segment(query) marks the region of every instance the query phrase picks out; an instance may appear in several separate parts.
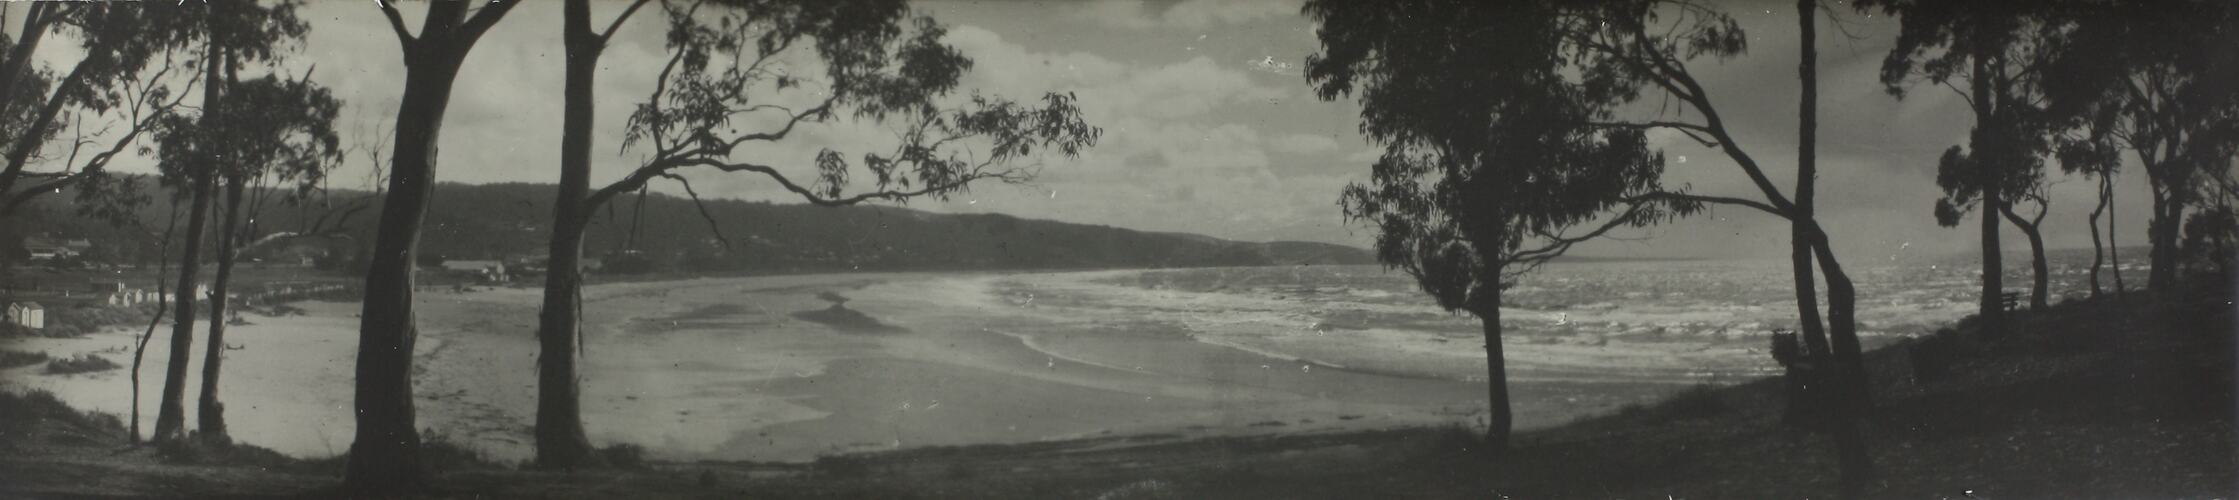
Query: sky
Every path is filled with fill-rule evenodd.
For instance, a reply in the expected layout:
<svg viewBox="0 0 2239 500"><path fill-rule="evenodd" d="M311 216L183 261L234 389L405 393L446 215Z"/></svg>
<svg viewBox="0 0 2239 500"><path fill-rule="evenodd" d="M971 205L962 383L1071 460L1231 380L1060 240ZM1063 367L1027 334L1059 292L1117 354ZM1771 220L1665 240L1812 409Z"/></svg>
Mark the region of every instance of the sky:
<svg viewBox="0 0 2239 500"><path fill-rule="evenodd" d="M945 201L917 200L906 207L940 212L989 212L1154 231L1192 232L1239 240L1306 240L1368 246L1373 230L1344 221L1336 200L1343 185L1363 181L1380 148L1358 134L1358 104L1318 100L1302 75L1303 60L1318 49L1314 23L1300 15L1297 0L1205 0L979 1L947 0L912 4L949 27L946 41L975 61L956 98L973 92L1029 101L1047 92L1074 92L1090 122L1104 129L1103 141L1077 158L1045 157L1030 165L1039 175L1028 185L984 185ZM1940 87L1915 88L1901 100L1888 94L1876 76L1897 27L1891 19L1857 13L1840 3L1820 21L1819 213L1841 253L1851 260L1976 251L1973 224L1941 229L1932 218L1935 161L1944 149L1964 141L1973 120L1960 99ZM559 2L535 1L519 6L474 48L456 84L440 147L438 180L467 183L557 181L562 61ZM1750 37L1746 55L1689 63L1741 143L1782 186L1792 186L1796 145L1798 31L1793 2L1735 1L1716 3L1740 21ZM313 29L275 71L292 75L311 70L345 102L349 141L369 146L394 114L404 69L395 37L369 1L312 2L301 12ZM622 27L603 57L598 81L594 187L619 178L643 159L642 151L621 149L625 117L650 92L665 55L658 11L647 8ZM1745 209L1721 208L1692 218L1579 246L1572 253L1597 256L1770 257L1787 254L1786 222ZM890 126L848 121L811 127L785 142L743 153L810 179L814 152L828 147L853 157L893 143ZM1671 158L1665 184L1703 194L1760 197L1732 161L1673 133L1652 136ZM2050 248L2089 247L2085 218L2094 203L2095 180L2060 177L2053 168L2053 205L2044 230ZM760 177L707 171L686 171L702 196L788 202L788 194ZM2133 164L2117 186L2122 242L2143 244L2148 190ZM371 162L361 154L336 176L334 187L363 187ZM601 27L627 4L597 0L593 17ZM414 30L425 5L405 2L401 7ZM2020 232L2008 228L2008 249L2025 248ZM119 161L118 170L152 170L143 162ZM682 194L674 183L657 183L654 190Z"/></svg>

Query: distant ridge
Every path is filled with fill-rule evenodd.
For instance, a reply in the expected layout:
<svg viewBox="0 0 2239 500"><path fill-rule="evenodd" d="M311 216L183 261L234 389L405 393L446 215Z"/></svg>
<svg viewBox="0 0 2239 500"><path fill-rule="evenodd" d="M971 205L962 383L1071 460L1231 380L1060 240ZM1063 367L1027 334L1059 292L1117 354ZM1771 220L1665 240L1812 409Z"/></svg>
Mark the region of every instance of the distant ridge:
<svg viewBox="0 0 2239 500"><path fill-rule="evenodd" d="M705 200L706 208L719 225L721 240L689 199L655 193L643 199L643 219L638 218L639 199L624 194L594 215L584 243L587 256L640 255L652 268L688 271L781 272L835 270L1063 269L1375 264L1373 254L1361 248L1318 242L1239 242L1199 234L1139 231L1123 228L1022 218L1003 214L944 214L891 206L824 207L731 200ZM421 253L452 260L532 260L545 254L554 188L551 184L507 183L477 185L442 183L437 186L421 241ZM68 214L69 194L39 199L42 210L3 238L52 233L125 247L137 245L127 232ZM266 228L293 228L304 215L276 206L258 221ZM369 242L377 207L359 213L354 231L357 242ZM143 220L160 221L168 206L158 202L144 211ZM352 247L334 247L329 252L356 252ZM364 195L338 192L338 200Z"/></svg>

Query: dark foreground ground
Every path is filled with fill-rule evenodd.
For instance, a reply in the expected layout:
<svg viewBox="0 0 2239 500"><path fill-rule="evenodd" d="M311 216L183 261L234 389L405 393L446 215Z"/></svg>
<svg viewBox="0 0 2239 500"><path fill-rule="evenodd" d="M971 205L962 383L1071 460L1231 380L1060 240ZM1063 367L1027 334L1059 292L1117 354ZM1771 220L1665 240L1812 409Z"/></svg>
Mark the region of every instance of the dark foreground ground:
<svg viewBox="0 0 2239 500"><path fill-rule="evenodd" d="M608 450L614 468L566 473L517 470L439 444L429 459L440 497L958 498L1107 499L1266 498L1827 498L1834 494L1834 454L1826 439L1781 426L1782 399L1774 380L1729 387L1693 390L1664 403L1522 435L1497 475L1464 429L1428 429L1187 441L1110 439L1026 445L930 449L828 458L813 464L641 463L627 450ZM1869 353L1877 405L1864 430L1880 477L1867 493L1876 498L2227 498L2239 493L2239 463L2234 462L2233 309L2228 284L2205 283L2184 293L2072 302L2018 315L2012 335L1986 340L1967 321L1940 335L1950 361L1947 375L1917 380L1909 342ZM131 445L114 416L82 414L40 394L0 397L0 497L191 496L337 496L339 461L295 461L256 449L164 453Z"/></svg>

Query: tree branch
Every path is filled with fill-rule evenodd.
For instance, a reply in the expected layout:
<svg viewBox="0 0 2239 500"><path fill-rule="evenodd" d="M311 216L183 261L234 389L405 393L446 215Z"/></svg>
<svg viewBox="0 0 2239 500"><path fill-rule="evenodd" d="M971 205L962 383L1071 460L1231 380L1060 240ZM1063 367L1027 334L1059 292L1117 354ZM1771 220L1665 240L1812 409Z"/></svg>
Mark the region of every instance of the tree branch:
<svg viewBox="0 0 2239 500"><path fill-rule="evenodd" d="M1631 224L1636 216L1644 209L1659 200L1647 198L1635 198L1630 203L1630 207L1623 213L1606 221L1601 225L1588 233L1577 237L1565 237L1559 234L1545 236L1550 240L1548 244L1535 249L1513 252L1505 260L1510 263L1523 262L1536 266L1535 262L1544 262L1564 254L1575 244L1599 237L1618 227Z"/></svg>
<svg viewBox="0 0 2239 500"><path fill-rule="evenodd" d="M488 5L474 13L457 32L457 41L465 46L470 46L481 36L520 2L516 0L489 0Z"/></svg>
<svg viewBox="0 0 2239 500"><path fill-rule="evenodd" d="M610 39L613 34L636 12L642 7L651 1L649 0L637 0L628 7L604 30L597 36L602 43Z"/></svg>
<svg viewBox="0 0 2239 500"><path fill-rule="evenodd" d="M136 141L140 135L155 127L158 120L181 106L184 100L199 83L199 79L189 79L182 91L176 93L169 102L143 103L149 90L163 80L172 67L167 63L136 88L143 98L133 100L129 108L132 126L125 135L113 142L109 148L89 158L86 163L72 171L65 165L65 171L50 173L37 173L21 172L21 164L12 164L14 173L50 179L23 190L13 190L13 179L0 184L0 216L12 215L30 200L44 193L49 193L84 178L101 174L109 162ZM151 104L154 108L143 113L144 107ZM70 162L75 162L75 146ZM170 58L170 53L166 51L166 63ZM128 92L134 86L128 85Z"/></svg>
<svg viewBox="0 0 2239 500"><path fill-rule="evenodd" d="M1683 201L1710 204L1741 206L1758 210L1783 219L1792 219L1791 215L1787 212L1767 203L1759 201L1733 197L1713 196L1666 192L1657 192L1638 196L1626 198L1625 201L1630 202L1661 199L1673 201Z"/></svg>
<svg viewBox="0 0 2239 500"><path fill-rule="evenodd" d="M377 5L383 13L395 35L398 39L404 52L408 54L412 52L417 39L408 29L404 20L399 12L391 4L392 0L376 0Z"/></svg>
<svg viewBox="0 0 2239 500"><path fill-rule="evenodd" d="M873 200L895 200L958 189L978 180L995 179L1011 182L1025 180L1014 171L985 172L978 169L949 181L920 187L914 190L894 190L890 189L867 192L845 197L827 197L793 181L773 167L754 163L725 163L714 160L693 160L684 163L688 166L704 166L728 172L753 172L760 173L775 181L788 190L800 196L809 203L821 206L845 206Z"/></svg>
<svg viewBox="0 0 2239 500"><path fill-rule="evenodd" d="M708 209L687 178L671 173L663 173L659 176L677 181L685 190L700 215L707 224L711 232L719 241L725 250L730 250L732 246L730 240L724 236L716 219Z"/></svg>

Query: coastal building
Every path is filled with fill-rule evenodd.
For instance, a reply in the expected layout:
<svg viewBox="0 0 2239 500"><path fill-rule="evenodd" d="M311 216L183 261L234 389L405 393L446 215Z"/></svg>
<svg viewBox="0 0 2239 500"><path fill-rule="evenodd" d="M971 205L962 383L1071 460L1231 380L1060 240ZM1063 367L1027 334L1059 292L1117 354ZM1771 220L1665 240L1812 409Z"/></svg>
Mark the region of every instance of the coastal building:
<svg viewBox="0 0 2239 500"><path fill-rule="evenodd" d="M7 321L11 324L35 330L44 328L44 318L45 308L36 302L25 301L10 304L7 310Z"/></svg>
<svg viewBox="0 0 2239 500"><path fill-rule="evenodd" d="M27 238L23 246L31 261L42 261L71 258L77 253L70 247L59 241L43 238Z"/></svg>

